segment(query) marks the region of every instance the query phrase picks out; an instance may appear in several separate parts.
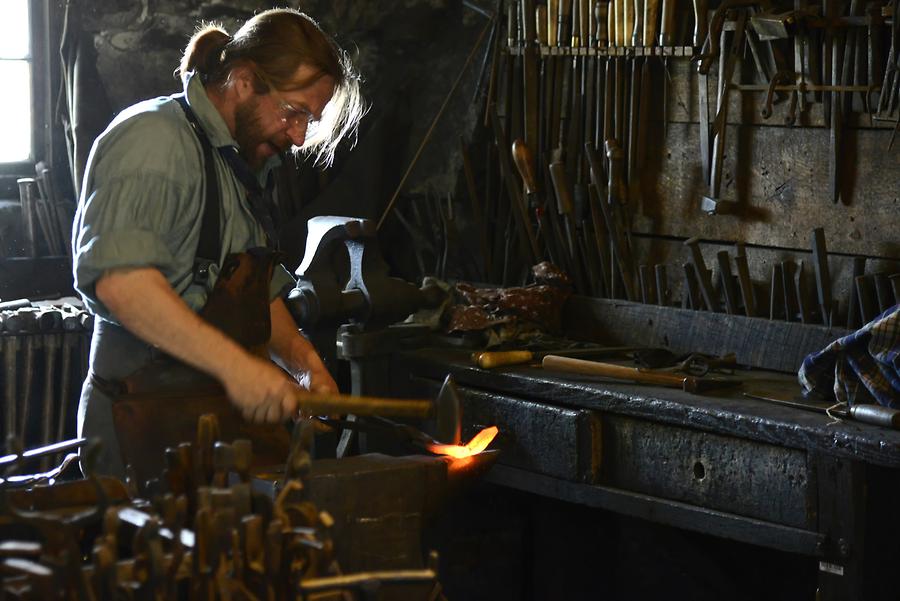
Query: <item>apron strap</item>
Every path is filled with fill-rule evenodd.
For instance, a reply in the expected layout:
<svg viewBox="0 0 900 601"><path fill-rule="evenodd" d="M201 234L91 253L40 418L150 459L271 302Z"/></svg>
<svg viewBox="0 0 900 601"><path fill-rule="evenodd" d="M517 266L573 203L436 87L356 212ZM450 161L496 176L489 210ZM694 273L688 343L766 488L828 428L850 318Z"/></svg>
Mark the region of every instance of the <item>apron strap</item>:
<svg viewBox="0 0 900 601"><path fill-rule="evenodd" d="M215 166L213 158L213 147L194 112L188 104L185 95L179 95L174 98L181 107L201 145L204 155L205 181L206 191L198 246L195 255L193 273L195 284L204 285L208 282L210 265L217 264L221 255L221 244L219 207L221 203L219 184L215 171Z"/></svg>

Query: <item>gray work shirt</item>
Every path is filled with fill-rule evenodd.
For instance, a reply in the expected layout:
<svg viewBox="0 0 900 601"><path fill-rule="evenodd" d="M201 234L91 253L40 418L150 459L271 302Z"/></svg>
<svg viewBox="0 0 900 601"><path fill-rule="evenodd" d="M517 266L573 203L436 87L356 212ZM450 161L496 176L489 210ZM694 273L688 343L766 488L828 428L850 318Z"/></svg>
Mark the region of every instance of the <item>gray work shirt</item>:
<svg viewBox="0 0 900 601"><path fill-rule="evenodd" d="M89 157L73 229L74 284L89 309L97 316L91 351L91 371L108 380L124 379L160 353L122 328L94 293L97 280L109 269L136 267L155 267L194 311L201 309L216 280L218 266L212 265L206 286L193 282L193 266L199 239L205 194L203 149L175 97L161 97L144 101L122 111L96 140ZM243 186L217 151L213 153L220 194L221 248L220 264L227 254L265 245L265 233L250 211ZM104 446L97 468L100 473L123 474L108 396L87 382L83 386L78 412L79 436L100 436ZM219 112L210 101L198 76L191 74L184 85L187 100L214 147L238 146ZM271 280L271 299L294 283L289 273L280 266ZM273 156L260 175L261 181L278 160Z"/></svg>
<svg viewBox="0 0 900 601"><path fill-rule="evenodd" d="M207 287L194 284L192 270L199 237L205 193L203 150L181 108L173 97L161 97L139 103L122 111L96 140L90 154L73 230L74 279L76 288L90 309L102 319L115 321L95 295L95 283L107 269L156 266L192 309L200 310L215 282L218 268L212 266ZM264 231L251 214L243 186L219 154L213 153L221 199L221 262L227 254L265 245ZM187 100L214 146L237 146L220 114L210 101L198 77L189 74L185 89ZM280 268L273 277L272 297L293 281L286 270ZM261 180L277 162L277 156L267 164L261 175Z"/></svg>

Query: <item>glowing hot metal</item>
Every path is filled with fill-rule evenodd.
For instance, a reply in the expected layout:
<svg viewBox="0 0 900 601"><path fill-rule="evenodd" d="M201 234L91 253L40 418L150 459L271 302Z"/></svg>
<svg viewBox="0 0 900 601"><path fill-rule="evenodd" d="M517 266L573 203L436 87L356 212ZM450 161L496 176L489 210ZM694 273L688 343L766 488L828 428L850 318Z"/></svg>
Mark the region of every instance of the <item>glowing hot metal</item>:
<svg viewBox="0 0 900 601"><path fill-rule="evenodd" d="M469 457L480 453L485 450L498 433L498 429L495 425L484 429L473 437L466 445L427 444L428 451L437 454L446 455L458 459Z"/></svg>

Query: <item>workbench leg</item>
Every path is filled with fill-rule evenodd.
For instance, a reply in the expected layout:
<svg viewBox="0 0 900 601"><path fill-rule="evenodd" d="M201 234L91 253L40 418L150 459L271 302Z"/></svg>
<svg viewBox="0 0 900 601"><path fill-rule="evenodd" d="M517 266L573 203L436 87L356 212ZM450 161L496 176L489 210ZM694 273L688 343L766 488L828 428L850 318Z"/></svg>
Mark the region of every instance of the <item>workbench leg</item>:
<svg viewBox="0 0 900 601"><path fill-rule="evenodd" d="M900 545L896 535L900 521L891 500L897 498L899 488L897 471L843 459L821 456L815 459L818 485L818 515L819 529L826 537L823 557L819 560L818 597L821 601L897 599L895 580L896 565L891 565L897 556Z"/></svg>

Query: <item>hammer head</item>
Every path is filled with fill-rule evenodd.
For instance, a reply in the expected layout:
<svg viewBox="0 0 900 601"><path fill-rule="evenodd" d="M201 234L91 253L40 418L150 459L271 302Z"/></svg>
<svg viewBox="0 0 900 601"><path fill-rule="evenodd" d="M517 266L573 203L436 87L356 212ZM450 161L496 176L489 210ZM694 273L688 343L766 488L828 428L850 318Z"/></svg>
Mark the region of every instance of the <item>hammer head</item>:
<svg viewBox="0 0 900 601"><path fill-rule="evenodd" d="M461 444L461 410L458 392L452 375L448 374L439 392L435 402L436 426L436 440L446 444L457 445Z"/></svg>
<svg viewBox="0 0 900 601"><path fill-rule="evenodd" d="M714 215L718 213L719 200L717 199L706 196L701 197L701 210L706 213L710 215Z"/></svg>

